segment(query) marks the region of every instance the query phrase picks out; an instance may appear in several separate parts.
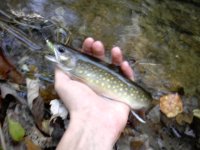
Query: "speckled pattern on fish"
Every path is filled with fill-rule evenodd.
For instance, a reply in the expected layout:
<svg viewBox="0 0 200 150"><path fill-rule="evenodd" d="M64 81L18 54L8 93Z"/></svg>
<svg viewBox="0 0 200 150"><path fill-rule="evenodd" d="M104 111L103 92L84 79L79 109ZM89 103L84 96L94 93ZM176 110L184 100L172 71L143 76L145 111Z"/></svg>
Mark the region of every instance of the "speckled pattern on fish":
<svg viewBox="0 0 200 150"><path fill-rule="evenodd" d="M59 44L55 44L49 43L49 45L47 40L47 45L54 51L55 55L54 60L50 59L49 60L56 62L59 67L65 72L69 74L74 78L85 83L100 95L101 95L110 99L119 101L127 104L133 109L139 109L148 107L151 99L149 93L148 93L134 82L125 78L124 76L108 67L109 65L104 62L75 50L69 47L64 46Z"/></svg>

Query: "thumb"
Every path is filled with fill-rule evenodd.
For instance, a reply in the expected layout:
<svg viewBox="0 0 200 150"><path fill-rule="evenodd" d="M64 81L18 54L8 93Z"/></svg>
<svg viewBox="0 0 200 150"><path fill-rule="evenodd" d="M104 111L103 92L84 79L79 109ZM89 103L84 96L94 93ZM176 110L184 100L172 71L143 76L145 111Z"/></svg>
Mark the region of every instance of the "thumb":
<svg viewBox="0 0 200 150"><path fill-rule="evenodd" d="M67 81L71 80L69 76L60 69L57 67L55 69L55 89L57 89L62 85L64 84L62 83L67 83Z"/></svg>

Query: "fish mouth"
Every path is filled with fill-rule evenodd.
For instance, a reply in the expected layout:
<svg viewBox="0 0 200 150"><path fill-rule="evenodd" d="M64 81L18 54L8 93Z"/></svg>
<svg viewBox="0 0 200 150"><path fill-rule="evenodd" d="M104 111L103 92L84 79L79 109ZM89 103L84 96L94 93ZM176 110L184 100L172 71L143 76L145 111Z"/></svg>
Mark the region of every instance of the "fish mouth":
<svg viewBox="0 0 200 150"><path fill-rule="evenodd" d="M56 46L48 40L46 40L47 45L48 47L51 51L51 52L55 53L54 54L54 59L58 61L60 60L59 54L60 55L59 51L58 51ZM48 57L53 57L52 55Z"/></svg>

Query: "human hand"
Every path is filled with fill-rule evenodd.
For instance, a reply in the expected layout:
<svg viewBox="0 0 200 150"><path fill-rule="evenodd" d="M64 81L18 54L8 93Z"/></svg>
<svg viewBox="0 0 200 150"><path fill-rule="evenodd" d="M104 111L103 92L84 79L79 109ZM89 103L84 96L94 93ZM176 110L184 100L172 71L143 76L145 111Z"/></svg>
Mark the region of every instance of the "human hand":
<svg viewBox="0 0 200 150"><path fill-rule="evenodd" d="M129 106L123 103L106 99L98 95L91 89L86 85L77 81L72 80L65 74L61 70L57 68L55 72L55 88L65 105L68 109L70 113L70 118L71 118L69 127L66 133L59 144L59 149L70 144L70 147L73 147L72 144L67 142L72 135L77 131L78 132L86 131L87 135L92 137L90 143L92 139L97 143L96 145L98 149L102 149L99 146L103 146L103 149L111 149L114 144L119 136L124 127L125 127L130 109ZM83 44L83 52L84 52L100 59L104 59L105 55L104 45L100 41L96 41L92 38L87 38ZM114 47L111 52L112 54L112 63L120 66L122 71L128 78L133 79L133 72L127 61L123 61L123 57L121 51L118 47ZM105 139L103 143L101 142L100 137ZM83 142L87 146L89 144ZM74 138L77 139L77 138L74 134ZM100 145L98 146L98 141ZM77 145L77 143L73 145ZM83 129L76 129L81 128ZM92 132L95 131L95 133Z"/></svg>

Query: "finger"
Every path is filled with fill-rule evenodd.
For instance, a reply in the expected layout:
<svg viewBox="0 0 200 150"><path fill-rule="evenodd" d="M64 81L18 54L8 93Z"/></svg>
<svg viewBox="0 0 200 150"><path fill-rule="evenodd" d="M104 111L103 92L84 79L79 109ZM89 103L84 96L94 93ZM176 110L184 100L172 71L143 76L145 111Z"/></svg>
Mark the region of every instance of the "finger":
<svg viewBox="0 0 200 150"><path fill-rule="evenodd" d="M135 79L134 78L134 74L132 69L127 61L123 61L120 65L122 72L126 75L124 76L128 76L126 77L134 81Z"/></svg>
<svg viewBox="0 0 200 150"><path fill-rule="evenodd" d="M105 51L104 46L102 43L103 42L97 41L95 41L92 45L92 52L93 56L99 58L100 59L104 59L105 55Z"/></svg>
<svg viewBox="0 0 200 150"><path fill-rule="evenodd" d="M122 53L120 48L118 47L114 47L114 49L113 47L111 51L112 57L112 63L116 65L120 65L122 63L123 59Z"/></svg>
<svg viewBox="0 0 200 150"><path fill-rule="evenodd" d="M89 37L85 39L83 43L82 49L85 53L92 54L92 44L94 43L94 39L90 37Z"/></svg>

